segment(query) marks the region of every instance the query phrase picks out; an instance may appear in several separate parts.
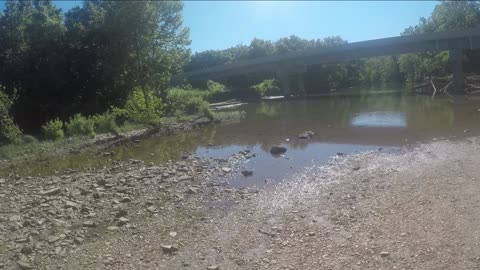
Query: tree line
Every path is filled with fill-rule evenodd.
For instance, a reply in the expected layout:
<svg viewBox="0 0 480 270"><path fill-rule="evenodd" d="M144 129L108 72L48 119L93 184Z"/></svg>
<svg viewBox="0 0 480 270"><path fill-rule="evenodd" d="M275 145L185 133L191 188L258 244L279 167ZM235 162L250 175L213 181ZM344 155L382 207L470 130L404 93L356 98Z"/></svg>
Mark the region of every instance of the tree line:
<svg viewBox="0 0 480 270"><path fill-rule="evenodd" d="M183 3L179 1L108 1L97 0L84 1L80 7L76 7L64 13L50 1L42 1L6 0L4 12L0 12L0 84L4 93L13 101L9 110L23 130L38 130L41 124L56 117L67 118L77 113L89 115L106 111L111 106L123 106L134 87L145 87L164 97L171 73L179 72L189 56L189 29L183 26Z"/></svg>
<svg viewBox="0 0 480 270"><path fill-rule="evenodd" d="M444 76L450 73L449 66L449 53L446 51L437 53L420 53L368 58L340 64L322 65L316 65L309 67L306 76L307 88L323 90L328 89L346 87L358 84L363 84L371 86L376 86L386 83L414 83L428 76ZM237 61L301 51L316 48L326 48L340 46L348 42L338 36L312 40L304 39L293 35L273 42L256 38L248 45L240 45L223 50L210 50L194 54L186 65L184 70L189 71L219 65L232 63ZM425 33L458 30L476 27L480 25L480 5L478 1L441 1L435 7L430 17L419 19L419 23L404 30L400 35L413 35ZM464 64L467 71L477 71L479 67L476 55L465 55ZM245 78L230 81L235 85L245 82Z"/></svg>

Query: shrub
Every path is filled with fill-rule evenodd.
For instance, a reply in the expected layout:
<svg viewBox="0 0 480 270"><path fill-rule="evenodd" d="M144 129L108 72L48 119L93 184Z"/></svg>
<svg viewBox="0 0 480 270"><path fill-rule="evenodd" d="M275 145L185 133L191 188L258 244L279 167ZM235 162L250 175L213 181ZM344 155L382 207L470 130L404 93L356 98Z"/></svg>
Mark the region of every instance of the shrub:
<svg viewBox="0 0 480 270"><path fill-rule="evenodd" d="M209 107L209 103L205 100L211 91L195 90L191 89L187 90L179 88L174 88L169 90L167 100L169 107L169 111L173 114L178 116L180 111L186 114L192 114L201 113L205 116L212 120L213 120L213 114ZM210 87L213 87L217 92L220 86L223 90L223 85L216 83L210 80Z"/></svg>
<svg viewBox="0 0 480 270"><path fill-rule="evenodd" d="M251 86L250 89L252 93L253 96L258 97L262 97L270 95L281 95L281 90L274 79L270 79L262 81L258 84Z"/></svg>
<svg viewBox="0 0 480 270"><path fill-rule="evenodd" d="M210 80L208 81L207 82L207 93L204 99L210 102L216 102L232 98L232 94L231 92L227 90L226 86L220 83Z"/></svg>
<svg viewBox="0 0 480 270"><path fill-rule="evenodd" d="M36 138L30 135L23 135L19 138L21 138L21 142L27 144L31 144L36 143L39 141Z"/></svg>
<svg viewBox="0 0 480 270"><path fill-rule="evenodd" d="M3 144L14 143L18 143L20 139L20 136L22 133L18 127L15 124L12 117L10 115L10 110L13 103L5 93L3 92L0 86L0 145Z"/></svg>
<svg viewBox="0 0 480 270"><path fill-rule="evenodd" d="M93 118L95 123L95 132L98 133L112 133L117 135L119 134L119 130L118 126L116 122L116 115L110 112L106 112L103 114L94 116Z"/></svg>
<svg viewBox="0 0 480 270"><path fill-rule="evenodd" d="M55 140L62 139L64 136L63 125L64 125L62 121L57 118L49 121L42 126L42 132L45 138L46 139L51 140Z"/></svg>
<svg viewBox="0 0 480 270"><path fill-rule="evenodd" d="M147 89L143 90L139 88L134 88L132 92L129 96L125 106L125 113L129 119L135 122L140 123L150 124L155 126L160 124L163 113L163 106L161 98L155 95L152 91Z"/></svg>
<svg viewBox="0 0 480 270"><path fill-rule="evenodd" d="M95 122L93 118L88 118L78 113L71 117L69 121L65 125L66 127L67 135L71 136L80 135L85 135L90 137L94 137L95 135L94 128Z"/></svg>
<svg viewBox="0 0 480 270"><path fill-rule="evenodd" d="M210 110L208 102L203 102L200 106L199 111L206 117L211 120L214 120L214 116L212 111Z"/></svg>

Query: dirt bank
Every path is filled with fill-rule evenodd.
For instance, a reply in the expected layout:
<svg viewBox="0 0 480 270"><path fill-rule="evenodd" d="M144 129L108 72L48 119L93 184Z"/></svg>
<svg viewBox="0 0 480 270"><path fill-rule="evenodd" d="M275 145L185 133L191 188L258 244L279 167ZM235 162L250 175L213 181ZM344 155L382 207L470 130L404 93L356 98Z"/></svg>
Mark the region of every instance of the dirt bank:
<svg viewBox="0 0 480 270"><path fill-rule="evenodd" d="M480 206L480 138L474 138L455 142L447 141L434 142L395 154L376 152L338 158L330 166L309 168L302 173L268 190L235 190L224 185L225 176L237 172L234 166L245 154L238 154L225 161L201 160L193 157L162 167L152 167L133 161L127 164L119 164L117 168L84 174L75 173L38 179L12 178L2 179L0 193L0 261L6 269L110 269L478 269L480 265Z"/></svg>

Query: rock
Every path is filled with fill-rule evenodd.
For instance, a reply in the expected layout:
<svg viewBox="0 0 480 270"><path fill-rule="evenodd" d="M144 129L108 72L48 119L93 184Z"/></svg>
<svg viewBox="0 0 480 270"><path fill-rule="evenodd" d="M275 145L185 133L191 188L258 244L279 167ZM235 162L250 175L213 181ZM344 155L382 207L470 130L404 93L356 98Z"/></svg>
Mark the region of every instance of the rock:
<svg viewBox="0 0 480 270"><path fill-rule="evenodd" d="M61 189L57 187L55 188L54 188L41 192L41 195L52 196L57 195L61 193Z"/></svg>
<svg viewBox="0 0 480 270"><path fill-rule="evenodd" d="M189 187L188 188L186 191L187 194L194 194L198 192L198 189L197 188Z"/></svg>
<svg viewBox="0 0 480 270"><path fill-rule="evenodd" d="M23 254L28 255L29 255L33 253L33 251L31 247L29 246L26 246L22 247L22 248L20 252Z"/></svg>
<svg viewBox="0 0 480 270"><path fill-rule="evenodd" d="M168 234L172 237L174 237L178 234L176 232L172 231Z"/></svg>
<svg viewBox="0 0 480 270"><path fill-rule="evenodd" d="M356 171L360 170L361 167L359 166L355 166L357 167L353 167L352 170L352 171Z"/></svg>
<svg viewBox="0 0 480 270"><path fill-rule="evenodd" d="M290 142L290 140L291 139L287 138L286 137L285 142Z"/></svg>
<svg viewBox="0 0 480 270"><path fill-rule="evenodd" d="M342 152L337 152L336 155L339 156L345 156L346 154Z"/></svg>
<svg viewBox="0 0 480 270"><path fill-rule="evenodd" d="M97 184L101 186L103 186L107 184L107 181L104 179L99 179L98 181L97 179Z"/></svg>
<svg viewBox="0 0 480 270"><path fill-rule="evenodd" d="M121 199L120 202L125 203L131 202L132 201L131 198L127 197L125 197Z"/></svg>
<svg viewBox="0 0 480 270"><path fill-rule="evenodd" d="M471 131L469 129L465 129L464 132L465 133L467 133Z"/></svg>
<svg viewBox="0 0 480 270"><path fill-rule="evenodd" d="M193 176L182 176L178 178L178 181L191 181L193 180Z"/></svg>
<svg viewBox="0 0 480 270"><path fill-rule="evenodd" d="M17 265L18 265L20 269L24 270L28 270L33 269L33 266L26 262L19 260L21 261L17 261Z"/></svg>
<svg viewBox="0 0 480 270"><path fill-rule="evenodd" d="M94 221L90 220L83 222L83 226L86 227L96 227L96 223Z"/></svg>
<svg viewBox="0 0 480 270"><path fill-rule="evenodd" d="M316 235L316 233L314 232L309 232L308 235L309 236L311 237Z"/></svg>
<svg viewBox="0 0 480 270"><path fill-rule="evenodd" d="M120 217L118 220L118 224L121 226L127 224L129 221L130 220L124 217Z"/></svg>
<svg viewBox="0 0 480 270"><path fill-rule="evenodd" d="M107 230L112 231L116 231L120 229L119 227L115 226L111 226L107 227Z"/></svg>
<svg viewBox="0 0 480 270"><path fill-rule="evenodd" d="M244 170L240 173L246 177L251 176L253 175L253 171L249 170Z"/></svg>
<svg viewBox="0 0 480 270"><path fill-rule="evenodd" d="M162 251L166 254L170 254L174 253L178 251L178 248L174 247L176 246L170 245L161 245L161 247Z"/></svg>
<svg viewBox="0 0 480 270"><path fill-rule="evenodd" d="M271 146L270 153L274 155L279 155L284 154L287 150L287 148L279 146L273 146L272 148Z"/></svg>
<svg viewBox="0 0 480 270"><path fill-rule="evenodd" d="M79 209L80 207L80 205L74 202L70 201L65 201L65 205L64 208L66 208Z"/></svg>
<svg viewBox="0 0 480 270"><path fill-rule="evenodd" d="M78 236L74 238L74 243L78 244L82 244L84 241L85 240L81 237Z"/></svg>
<svg viewBox="0 0 480 270"><path fill-rule="evenodd" d="M19 215L13 215L8 219L12 222L16 222L20 221L22 217Z"/></svg>
<svg viewBox="0 0 480 270"><path fill-rule="evenodd" d="M101 156L113 156L114 154L114 152L112 151L110 152L105 152L101 153Z"/></svg>
<svg viewBox="0 0 480 270"><path fill-rule="evenodd" d="M127 211L125 209L121 209L116 213L116 217L118 218L123 217L127 215Z"/></svg>
<svg viewBox="0 0 480 270"><path fill-rule="evenodd" d="M299 139L308 139L312 138L315 133L312 131L306 131L300 134L299 135Z"/></svg>
<svg viewBox="0 0 480 270"><path fill-rule="evenodd" d="M157 208L154 206L149 206L149 208L148 206L146 210L149 212L154 213L158 212L157 211Z"/></svg>
<svg viewBox="0 0 480 270"><path fill-rule="evenodd" d="M249 153L250 153L250 150L243 150L238 152L240 153L238 154L241 154L245 156Z"/></svg>
<svg viewBox="0 0 480 270"><path fill-rule="evenodd" d="M208 265L207 270L218 270L221 268L217 265L213 266L209 266Z"/></svg>
<svg viewBox="0 0 480 270"><path fill-rule="evenodd" d="M386 251L383 251L380 253L381 257L387 257L391 254L390 253Z"/></svg>
<svg viewBox="0 0 480 270"><path fill-rule="evenodd" d="M29 238L23 237L22 238L18 238L14 241L17 243L25 243L29 242Z"/></svg>
<svg viewBox="0 0 480 270"><path fill-rule="evenodd" d="M96 192L95 191L92 195L94 199L99 199L101 197L100 194L101 193Z"/></svg>
<svg viewBox="0 0 480 270"><path fill-rule="evenodd" d="M230 173L232 169L228 167L222 167L222 169L221 170L225 173Z"/></svg>

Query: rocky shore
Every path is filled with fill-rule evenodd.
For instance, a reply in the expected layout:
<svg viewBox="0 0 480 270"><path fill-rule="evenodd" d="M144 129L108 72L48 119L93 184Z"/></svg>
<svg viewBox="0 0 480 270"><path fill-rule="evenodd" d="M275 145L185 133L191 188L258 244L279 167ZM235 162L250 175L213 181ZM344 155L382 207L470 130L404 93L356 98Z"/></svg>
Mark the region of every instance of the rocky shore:
<svg viewBox="0 0 480 270"><path fill-rule="evenodd" d="M480 265L480 227L478 202L480 198L480 137L455 141L439 141L394 153L372 152L332 157L332 163L327 166L308 168L278 185L263 190L230 188L227 182L232 175L241 173L239 163L255 153L240 152L225 160L204 159L188 156L161 166L155 166L135 160L117 164L113 167L85 173L70 171L47 177L7 177L0 180L0 269L293 269L478 269Z"/></svg>

